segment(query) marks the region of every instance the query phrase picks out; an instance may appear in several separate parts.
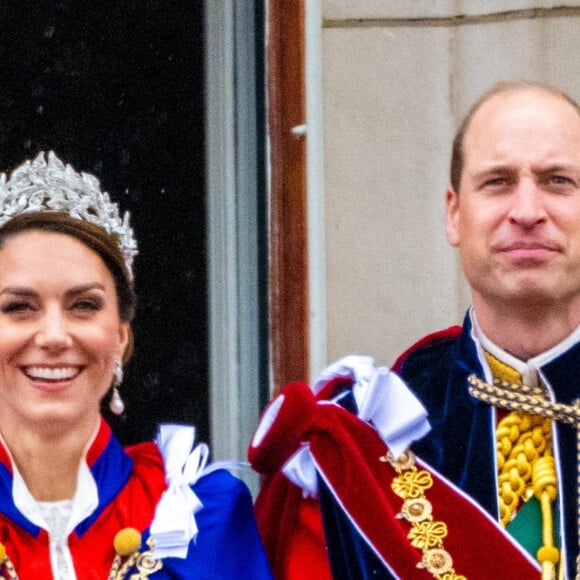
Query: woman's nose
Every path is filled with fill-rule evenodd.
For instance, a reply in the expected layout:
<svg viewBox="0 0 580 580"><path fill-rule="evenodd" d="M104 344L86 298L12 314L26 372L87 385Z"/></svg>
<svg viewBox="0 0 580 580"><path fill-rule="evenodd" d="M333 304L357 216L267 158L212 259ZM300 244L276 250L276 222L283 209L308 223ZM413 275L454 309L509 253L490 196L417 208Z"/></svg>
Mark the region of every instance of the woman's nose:
<svg viewBox="0 0 580 580"><path fill-rule="evenodd" d="M39 327L36 333L36 344L42 348L53 350L60 350L68 347L72 345L72 339L69 333L66 319L63 313L56 309L51 309L46 312L39 322Z"/></svg>

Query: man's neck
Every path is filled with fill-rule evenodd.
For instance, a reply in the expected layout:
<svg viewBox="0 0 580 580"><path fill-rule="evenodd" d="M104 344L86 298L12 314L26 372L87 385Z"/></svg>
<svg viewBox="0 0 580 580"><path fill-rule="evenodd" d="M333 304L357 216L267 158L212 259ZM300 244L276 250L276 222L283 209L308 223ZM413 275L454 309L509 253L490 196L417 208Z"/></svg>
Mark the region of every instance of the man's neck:
<svg viewBox="0 0 580 580"><path fill-rule="evenodd" d="M574 332L580 323L580 312L564 312L557 309L540 309L528 308L518 311L512 304L505 308L490 307L474 298L474 308L479 326L485 335L497 346L521 360L526 361L549 350L563 341Z"/></svg>

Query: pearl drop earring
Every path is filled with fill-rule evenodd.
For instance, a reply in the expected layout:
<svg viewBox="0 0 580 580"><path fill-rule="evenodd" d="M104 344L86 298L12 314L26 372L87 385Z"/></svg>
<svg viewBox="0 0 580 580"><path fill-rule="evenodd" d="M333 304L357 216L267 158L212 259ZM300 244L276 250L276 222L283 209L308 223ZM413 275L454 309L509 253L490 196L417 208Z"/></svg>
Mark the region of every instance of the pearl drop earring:
<svg viewBox="0 0 580 580"><path fill-rule="evenodd" d="M112 413L116 415L121 415L125 409L125 405L120 395L118 388L122 382L123 378L123 371L122 362L120 357L115 357L114 364L115 362L115 367L113 375L113 389L111 398L109 403L109 407Z"/></svg>

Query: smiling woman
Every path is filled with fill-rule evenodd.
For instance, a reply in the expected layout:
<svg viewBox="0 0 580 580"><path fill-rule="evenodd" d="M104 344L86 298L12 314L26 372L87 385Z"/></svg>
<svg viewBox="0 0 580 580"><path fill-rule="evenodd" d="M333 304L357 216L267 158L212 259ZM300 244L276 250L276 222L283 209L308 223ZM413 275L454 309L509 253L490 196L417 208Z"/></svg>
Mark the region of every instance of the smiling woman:
<svg viewBox="0 0 580 580"><path fill-rule="evenodd" d="M23 437L31 427L33 437L41 434L40 442L49 442L66 433L75 438L88 439L98 426L101 399L110 388L116 361L120 361L128 343L128 322L120 319L113 277L98 254L70 235L31 230L9 237L0 251L0 424L5 440L24 476L37 462L18 462L20 446L30 446ZM51 470L37 481L33 473L25 477L34 496L46 500L60 500L73 496L75 479L62 478L61 473ZM34 450L45 455L46 451L34 445Z"/></svg>
<svg viewBox="0 0 580 580"><path fill-rule="evenodd" d="M111 411L122 415L124 408L119 391L122 380L122 366L132 351L131 321L136 307L131 264L138 250L126 214L123 219L93 176L77 173L53 154L41 155L15 170L8 181L0 181L0 574L14 578L147 578L271 578L253 518L251 498L243 483L218 466L207 467L208 447L202 443L193 449L195 429L173 425L161 425L157 440L122 449L101 414L101 402L109 391Z"/></svg>

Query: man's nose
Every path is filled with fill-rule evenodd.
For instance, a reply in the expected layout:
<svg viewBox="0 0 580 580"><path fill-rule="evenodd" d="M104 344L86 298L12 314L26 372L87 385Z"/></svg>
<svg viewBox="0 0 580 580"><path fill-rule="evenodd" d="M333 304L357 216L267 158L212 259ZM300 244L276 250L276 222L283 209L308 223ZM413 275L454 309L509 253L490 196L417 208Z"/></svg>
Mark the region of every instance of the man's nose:
<svg viewBox="0 0 580 580"><path fill-rule="evenodd" d="M515 188L512 195L509 216L510 221L525 228L529 228L546 220L547 216L544 206L544 193L539 185L531 178L525 178L520 181Z"/></svg>

